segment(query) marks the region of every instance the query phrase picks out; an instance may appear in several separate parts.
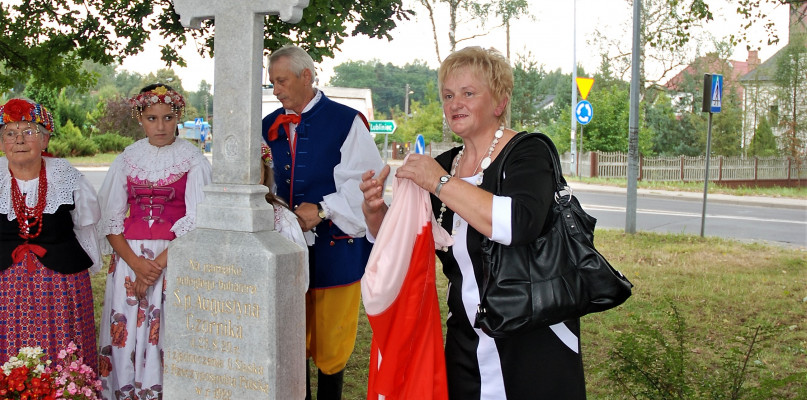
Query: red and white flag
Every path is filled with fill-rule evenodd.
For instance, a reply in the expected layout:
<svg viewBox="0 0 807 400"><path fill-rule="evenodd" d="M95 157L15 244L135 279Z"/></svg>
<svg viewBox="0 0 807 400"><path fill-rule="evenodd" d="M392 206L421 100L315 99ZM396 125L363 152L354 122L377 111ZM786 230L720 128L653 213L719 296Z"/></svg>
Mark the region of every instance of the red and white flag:
<svg viewBox="0 0 807 400"><path fill-rule="evenodd" d="M373 332L367 399L378 400L443 400L448 398L441 318L435 283L435 249L453 244L453 239L434 219L428 193L409 180L395 178L393 184L394 197L380 228L361 283L363 303Z"/></svg>

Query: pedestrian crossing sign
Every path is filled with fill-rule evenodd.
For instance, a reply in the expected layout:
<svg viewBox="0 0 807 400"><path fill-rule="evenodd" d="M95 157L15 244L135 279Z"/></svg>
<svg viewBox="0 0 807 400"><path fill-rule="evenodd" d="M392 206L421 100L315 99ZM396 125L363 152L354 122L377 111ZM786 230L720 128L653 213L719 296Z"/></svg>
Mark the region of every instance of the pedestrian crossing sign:
<svg viewBox="0 0 807 400"><path fill-rule="evenodd" d="M718 113L721 112L722 104L723 80L723 76L718 74L704 74L703 95L702 112Z"/></svg>

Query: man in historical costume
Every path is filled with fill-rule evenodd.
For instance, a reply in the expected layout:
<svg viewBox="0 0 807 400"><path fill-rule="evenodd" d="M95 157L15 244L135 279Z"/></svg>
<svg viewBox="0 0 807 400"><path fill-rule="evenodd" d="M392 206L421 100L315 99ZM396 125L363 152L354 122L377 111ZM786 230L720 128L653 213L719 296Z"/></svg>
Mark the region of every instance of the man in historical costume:
<svg viewBox="0 0 807 400"><path fill-rule="evenodd" d="M331 100L314 86L316 74L313 60L304 50L295 46L286 46L273 52L269 60L269 74L274 93L283 106L263 119L262 134L271 151L274 168L277 195L285 200L297 214L302 229L308 237L309 249L310 286L306 296L306 327L307 357L312 358L318 369L317 399L322 400L341 399L344 369L355 344L360 296L360 282L372 245L364 238L366 229L361 208L363 195L359 188L362 172L369 170L381 170L383 162L369 132L367 121L360 112ZM310 379L307 388L307 398L311 398Z"/></svg>

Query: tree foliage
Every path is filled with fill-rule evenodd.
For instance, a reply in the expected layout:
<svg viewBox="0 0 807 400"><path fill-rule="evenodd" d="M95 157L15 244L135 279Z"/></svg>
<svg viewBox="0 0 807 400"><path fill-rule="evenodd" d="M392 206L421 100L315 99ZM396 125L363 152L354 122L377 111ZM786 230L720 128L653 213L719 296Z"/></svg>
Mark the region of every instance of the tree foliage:
<svg viewBox="0 0 807 400"><path fill-rule="evenodd" d="M214 20L205 21L201 29L188 32L181 24L170 0L27 0L10 4L6 2L0 4L0 60L4 72L0 76L0 92L4 92L30 79L39 85L59 89L70 85L85 90L94 84L95 76L81 66L84 59L107 65L122 61L125 57L141 52L152 33L164 39L161 51L163 60L168 64L187 65L177 51L190 40L195 41L202 54L213 56ZM266 16L265 48L273 49L289 43L296 43L306 49L316 61L332 56L346 36L362 35L390 39L389 33L398 22L409 18L412 12L403 8L402 0L378 0L357 2L350 0L312 0L299 23L291 24L280 21L278 16Z"/></svg>
<svg viewBox="0 0 807 400"><path fill-rule="evenodd" d="M779 155L775 137L767 117L762 116L749 146L748 155L752 157L766 157Z"/></svg>
<svg viewBox="0 0 807 400"><path fill-rule="evenodd" d="M403 110L406 97L405 89L407 84L412 92L409 96L410 104L415 101L426 102L438 101L438 97L435 88L437 77L437 71L428 67L423 61L418 60L400 67L394 65L390 63L384 64L378 60L370 61L350 61L339 65L334 68L334 75L329 82L330 86L361 88L371 88L374 108L380 119L388 119L394 117Z"/></svg>
<svg viewBox="0 0 807 400"><path fill-rule="evenodd" d="M807 82L807 47L804 36L795 36L793 40L785 49L783 54L778 58L774 78L776 84L778 88L779 108L779 126L784 129L780 139L780 147L788 157L798 157L804 155L807 131L807 102L804 98L803 93L805 86L803 82Z"/></svg>

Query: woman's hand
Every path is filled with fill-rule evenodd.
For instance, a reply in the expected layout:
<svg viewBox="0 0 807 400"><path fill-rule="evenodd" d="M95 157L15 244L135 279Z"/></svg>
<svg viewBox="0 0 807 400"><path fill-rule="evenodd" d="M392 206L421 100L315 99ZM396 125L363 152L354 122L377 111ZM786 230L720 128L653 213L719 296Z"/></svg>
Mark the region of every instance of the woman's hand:
<svg viewBox="0 0 807 400"><path fill-rule="evenodd" d="M413 181L416 185L433 194L439 182L439 178L447 173L432 157L413 153L409 154L404 164L398 168L395 175L397 178L408 179Z"/></svg>
<svg viewBox="0 0 807 400"><path fill-rule="evenodd" d="M157 261L148 259L142 256L138 256L132 263L128 264L134 272L136 277L136 282L139 282L149 286L153 285L162 273L163 269Z"/></svg>
<svg viewBox="0 0 807 400"><path fill-rule="evenodd" d="M135 296L139 299L143 299L146 295L147 290L151 285L145 283L138 278L133 284L134 292Z"/></svg>
<svg viewBox="0 0 807 400"><path fill-rule="evenodd" d="M390 169L389 165L385 165L376 177L374 170L369 170L362 174L362 180L359 187L365 197L362 203L362 209L368 228L373 236L377 235L379 229L382 221L387 210L387 206L384 200L384 187L386 179L390 173Z"/></svg>

